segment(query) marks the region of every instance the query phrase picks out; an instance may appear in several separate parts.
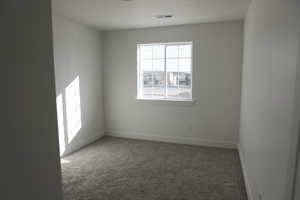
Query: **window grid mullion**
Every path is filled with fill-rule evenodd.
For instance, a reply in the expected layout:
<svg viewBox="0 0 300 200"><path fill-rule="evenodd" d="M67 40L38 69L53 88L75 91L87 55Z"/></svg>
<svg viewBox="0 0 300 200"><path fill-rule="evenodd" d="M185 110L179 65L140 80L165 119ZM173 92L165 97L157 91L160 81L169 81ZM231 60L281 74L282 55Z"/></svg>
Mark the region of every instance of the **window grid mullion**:
<svg viewBox="0 0 300 200"><path fill-rule="evenodd" d="M152 66L151 77L152 75L151 88L151 93L152 99L154 95L153 88L154 79L153 70L153 52L154 54L153 50L153 46L151 47L152 49L152 63L151 61Z"/></svg>
<svg viewBox="0 0 300 200"><path fill-rule="evenodd" d="M176 57L177 63L177 80L176 78L177 89L179 89L179 46L177 46L177 59Z"/></svg>
<svg viewBox="0 0 300 200"><path fill-rule="evenodd" d="M143 84L144 80L143 71L141 67L141 51L140 53L141 49L141 47L139 44L139 52L138 52L139 54L139 58L138 63L139 61L138 65L139 63L139 73L138 71L139 75L138 74L139 84L138 89L139 91L139 96L140 94L142 98L144 95L143 86L144 88Z"/></svg>
<svg viewBox="0 0 300 200"><path fill-rule="evenodd" d="M164 98L167 98L167 68L166 64L167 60L166 62L167 58L167 52L166 51L167 45L164 45L164 67L165 77L164 92Z"/></svg>

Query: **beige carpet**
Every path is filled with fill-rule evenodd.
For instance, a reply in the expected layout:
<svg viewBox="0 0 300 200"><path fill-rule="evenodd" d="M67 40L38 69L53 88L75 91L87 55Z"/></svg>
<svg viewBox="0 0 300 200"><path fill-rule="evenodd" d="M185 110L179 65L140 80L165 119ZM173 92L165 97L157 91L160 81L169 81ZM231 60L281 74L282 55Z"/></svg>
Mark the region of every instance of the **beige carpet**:
<svg viewBox="0 0 300 200"><path fill-rule="evenodd" d="M69 156L63 158L62 163L62 167L64 200L247 200L240 164L239 157L237 151L233 150L164 143L108 137L106 137L93 144Z"/></svg>

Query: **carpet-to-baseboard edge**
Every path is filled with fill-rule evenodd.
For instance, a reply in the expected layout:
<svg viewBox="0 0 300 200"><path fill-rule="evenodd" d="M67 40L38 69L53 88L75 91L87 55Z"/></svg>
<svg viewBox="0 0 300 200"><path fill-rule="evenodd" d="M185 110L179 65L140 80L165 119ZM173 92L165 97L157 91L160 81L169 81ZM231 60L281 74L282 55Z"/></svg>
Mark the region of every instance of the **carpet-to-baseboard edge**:
<svg viewBox="0 0 300 200"><path fill-rule="evenodd" d="M239 155L242 169L244 179L248 200L256 200L254 199L253 190L250 183L249 178L247 171L247 170L244 159L243 153L242 153L240 148L238 148Z"/></svg>
<svg viewBox="0 0 300 200"><path fill-rule="evenodd" d="M217 147L222 148L237 149L237 144L233 143L234 142L220 141L204 140L196 138L189 138L177 137L165 136L151 135L139 134L123 133L111 131L105 131L105 135L116 137L124 138L137 139L155 141L173 143L184 144L202 146Z"/></svg>
<svg viewBox="0 0 300 200"><path fill-rule="evenodd" d="M59 156L62 158L76 152L85 147L104 137L105 133L103 131L101 135L97 135L93 137L89 138L83 143L77 146L75 147L77 148L70 149L65 151L62 156Z"/></svg>

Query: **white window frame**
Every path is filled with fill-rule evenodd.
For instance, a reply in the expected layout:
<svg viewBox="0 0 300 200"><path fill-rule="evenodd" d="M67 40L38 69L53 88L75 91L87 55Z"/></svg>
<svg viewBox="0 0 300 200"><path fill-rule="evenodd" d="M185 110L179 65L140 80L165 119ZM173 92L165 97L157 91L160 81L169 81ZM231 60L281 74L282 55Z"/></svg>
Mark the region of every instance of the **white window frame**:
<svg viewBox="0 0 300 200"><path fill-rule="evenodd" d="M136 99L139 100L159 101L169 101L188 102L195 102L195 100L193 96L193 79L194 81L193 72L193 41L188 41L184 42L178 42L158 43L145 43L137 44L137 95ZM167 60L166 55L167 57L166 52L167 46L172 46L172 45L176 46L181 45L191 45L191 98L170 98L165 95L163 98L146 98L140 93L142 85L141 71L140 60L141 60L140 53L140 47L143 46L148 46L146 45L151 46L160 45L164 45L164 62L165 82L165 88L163 89L167 90L167 85L166 80L167 82L166 63ZM177 59L179 58L178 56ZM166 95L166 90L165 93Z"/></svg>

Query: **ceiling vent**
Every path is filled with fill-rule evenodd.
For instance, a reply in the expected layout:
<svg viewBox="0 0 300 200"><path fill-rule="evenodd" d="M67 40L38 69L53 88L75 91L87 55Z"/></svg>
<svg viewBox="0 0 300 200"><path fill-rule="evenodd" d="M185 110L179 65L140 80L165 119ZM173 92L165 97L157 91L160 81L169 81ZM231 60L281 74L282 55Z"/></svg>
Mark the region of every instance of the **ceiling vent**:
<svg viewBox="0 0 300 200"><path fill-rule="evenodd" d="M155 18L160 19L164 19L171 18L174 16L170 14L166 14L168 15L156 15Z"/></svg>

